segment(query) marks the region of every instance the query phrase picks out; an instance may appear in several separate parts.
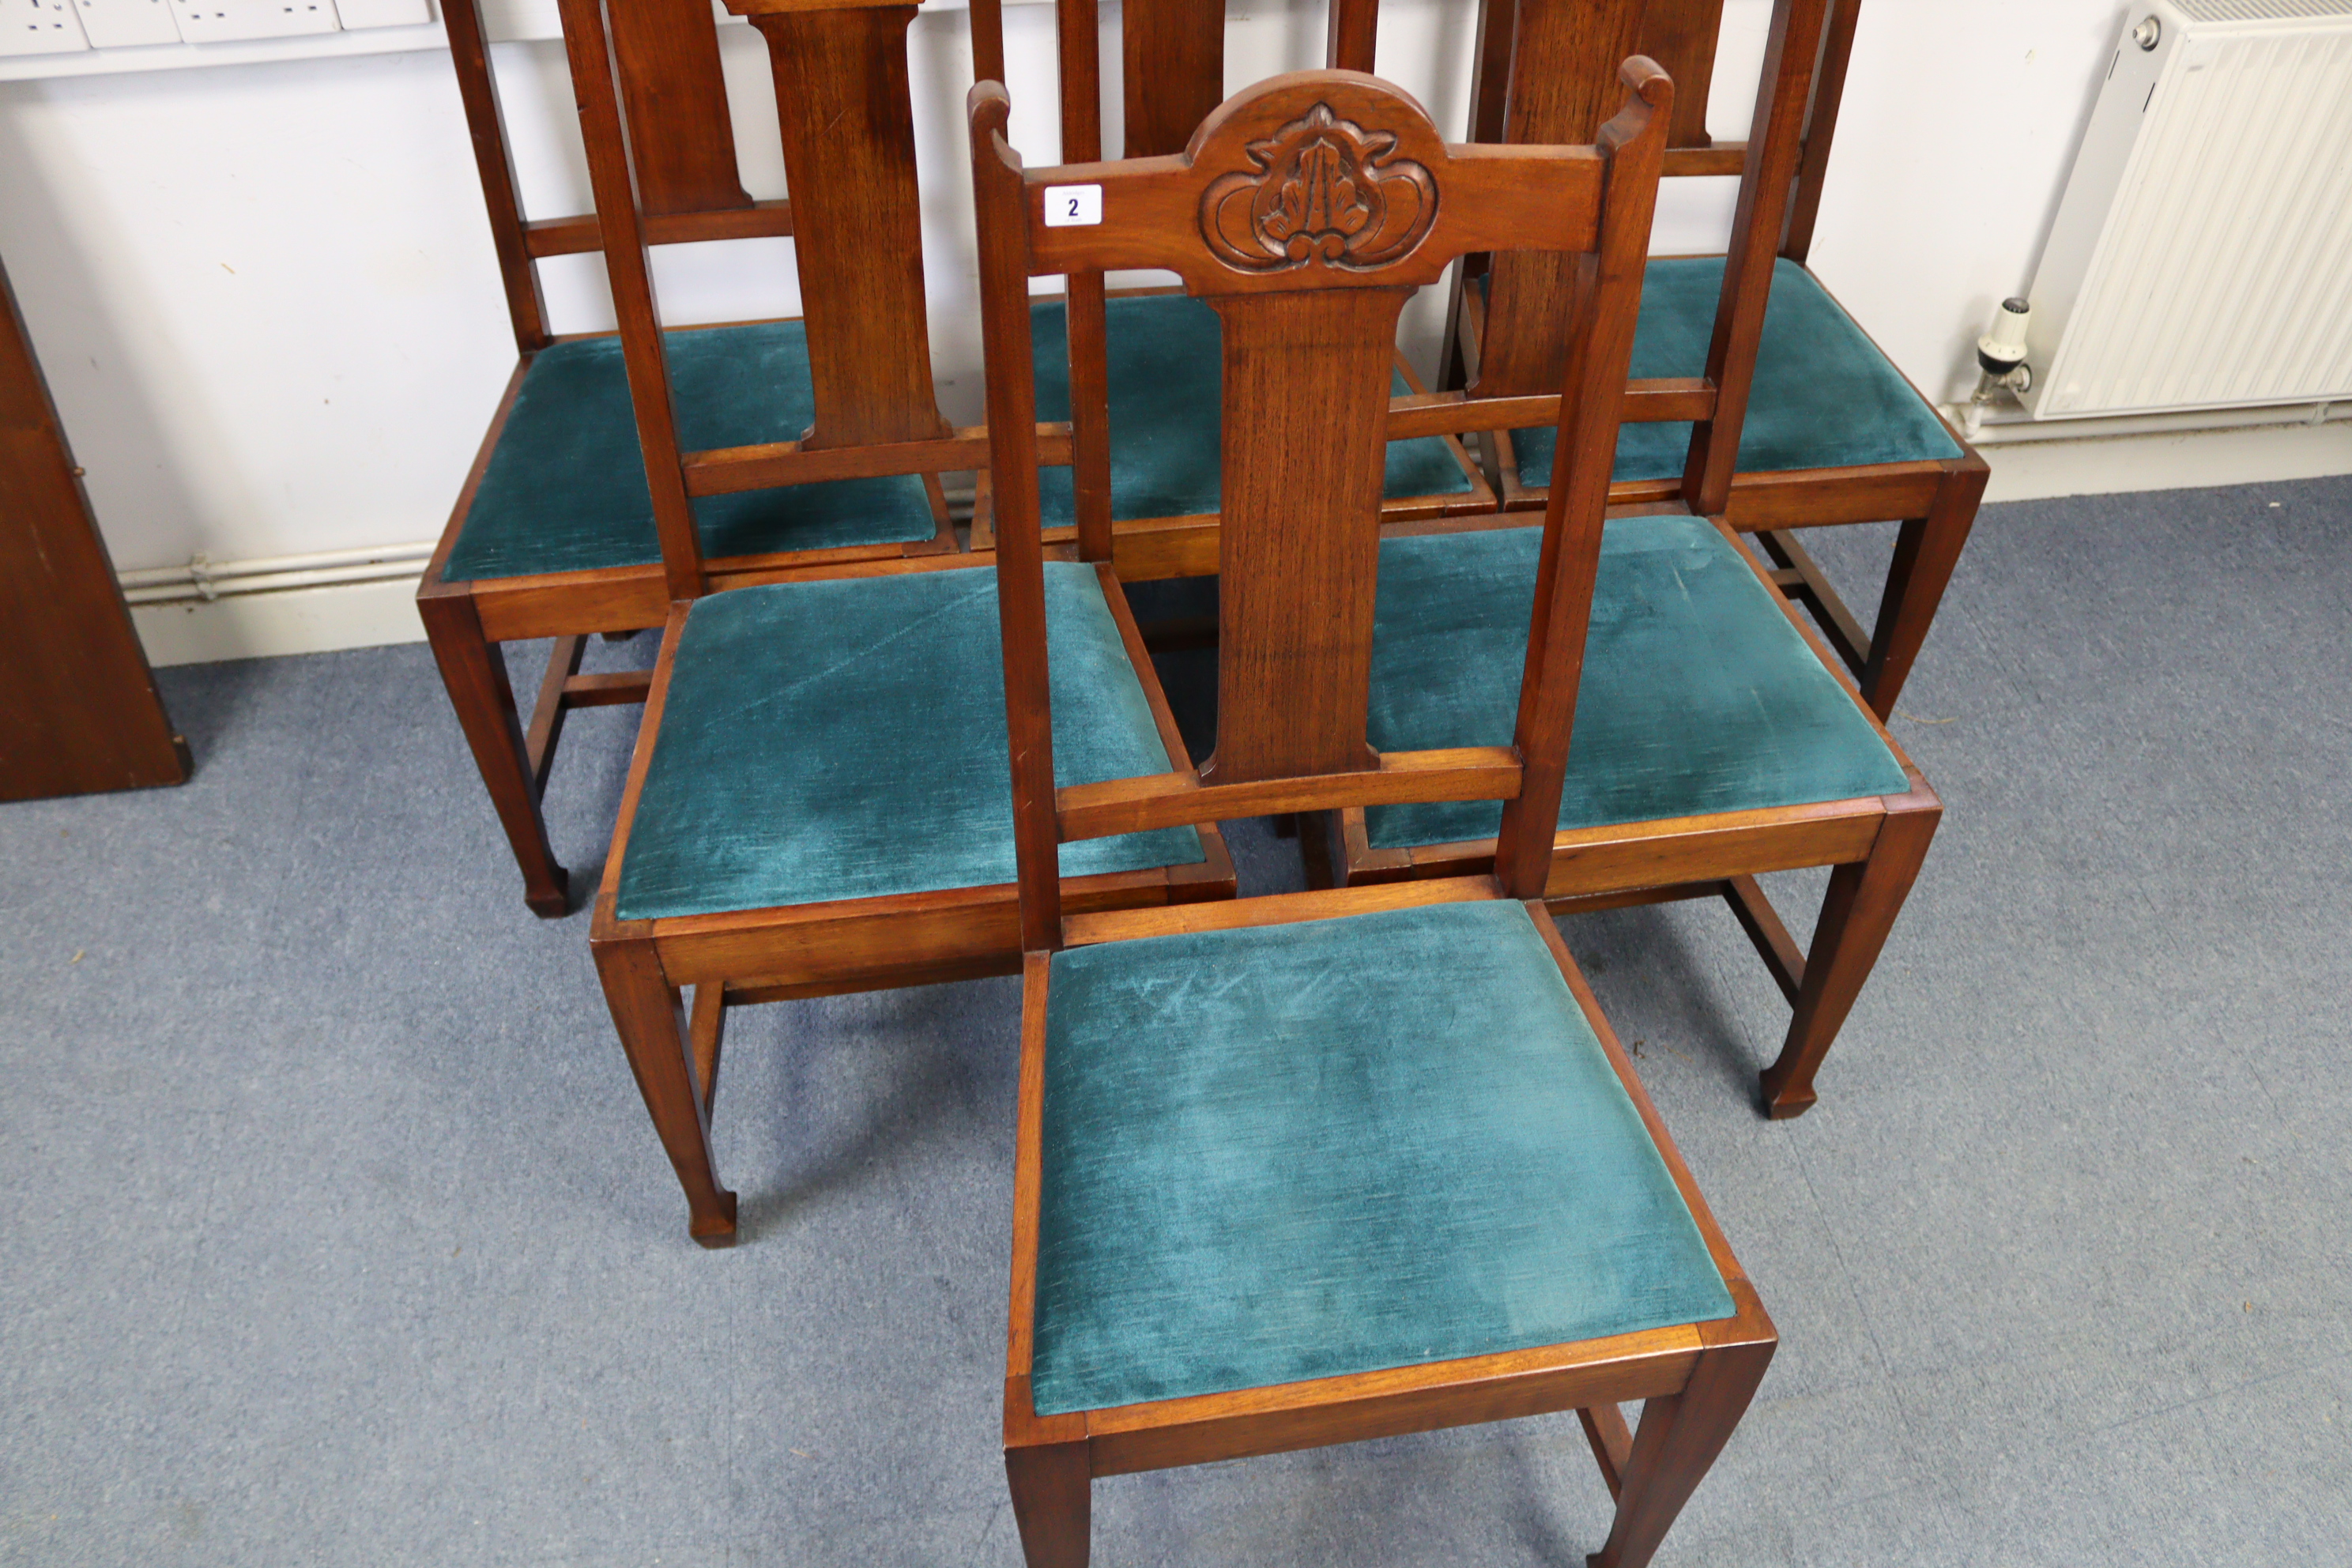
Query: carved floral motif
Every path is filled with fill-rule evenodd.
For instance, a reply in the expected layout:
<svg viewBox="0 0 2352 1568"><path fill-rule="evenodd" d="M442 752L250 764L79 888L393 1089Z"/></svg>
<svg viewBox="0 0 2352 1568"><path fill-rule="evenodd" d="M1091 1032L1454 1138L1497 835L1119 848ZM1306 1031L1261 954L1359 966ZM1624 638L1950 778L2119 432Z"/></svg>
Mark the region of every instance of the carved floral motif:
<svg viewBox="0 0 2352 1568"><path fill-rule="evenodd" d="M1426 235L1436 215L1438 192L1425 166L1396 155L1397 135L1366 128L1338 116L1328 104L1318 103L1305 115L1244 149L1254 170L1229 174L1213 182L1203 195L1199 218L1211 250L1228 265L1250 272L1281 272L1316 262L1350 271L1376 270L1406 257Z"/></svg>

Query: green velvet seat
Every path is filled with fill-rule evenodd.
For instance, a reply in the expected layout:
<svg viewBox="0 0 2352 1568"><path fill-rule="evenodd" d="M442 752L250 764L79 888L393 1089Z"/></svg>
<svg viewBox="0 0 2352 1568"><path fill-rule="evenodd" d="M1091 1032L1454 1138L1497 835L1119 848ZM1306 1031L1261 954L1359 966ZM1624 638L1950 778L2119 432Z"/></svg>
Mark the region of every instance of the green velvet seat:
<svg viewBox="0 0 2352 1568"><path fill-rule="evenodd" d="M676 647L665 710L627 842L615 909L622 920L729 911L1012 883L1016 879L994 571L981 567L749 587L707 596L692 605ZM1168 772L1170 761L1092 567L1050 563L1046 578L1057 781L1064 784ZM1070 876L1196 863L1203 858L1196 833L1177 828L1071 844L1061 854Z"/></svg>
<svg viewBox="0 0 2352 1568"><path fill-rule="evenodd" d="M1207 514L1221 510L1221 326L1212 306L1181 294L1113 298L1107 302L1108 385L1113 519L1117 521ZM1472 485L1443 439L1422 437L1389 444L1384 493L1391 498L1467 494ZM1032 324L1039 420L1062 422L1070 418L1066 307L1058 300L1033 305ZM1045 526L1070 525L1076 521L1072 471L1066 467L1041 470L1041 519ZM1410 389L1399 375L1392 391L1401 396Z"/></svg>
<svg viewBox="0 0 2352 1568"><path fill-rule="evenodd" d="M1803 266L1783 258L1777 260L1736 468L1739 473L1828 468L1959 458L1963 451L1926 402ZM1630 374L1635 378L1704 376L1722 280L1723 257L1657 258L1648 262ZM1680 478L1685 467L1693 426L1686 422L1653 422L1622 426L1612 476L1621 482ZM1521 484L1540 489L1549 485L1556 432L1547 427L1512 433Z"/></svg>
<svg viewBox="0 0 2352 1568"><path fill-rule="evenodd" d="M1524 906L1500 901L1441 905L1304 923L1103 943L1054 955L1048 994L1032 1394L1039 1415L1247 1388L1578 1341L1733 1315L1734 1302L1677 1188Z"/></svg>
<svg viewBox="0 0 2352 1568"><path fill-rule="evenodd" d="M659 549L618 337L559 342L538 353L527 373L446 564L446 580L465 581L647 564L659 561ZM682 447L688 451L799 439L814 415L804 328L795 321L671 331L665 336ZM920 478L905 476L830 482L696 499L693 504L707 558L921 541L933 537L937 526Z"/></svg>
<svg viewBox="0 0 2352 1568"><path fill-rule="evenodd" d="M1908 792L1907 775L1843 685L1827 670L1729 541L1700 518L1642 516L1606 524L1559 821L1563 829ZM1368 737L1381 751L1510 743L1542 530L1535 527L1391 539L1381 545ZM1369 807L1366 829L1374 847L1402 847L1492 837L1499 828L1499 805L1473 802Z"/></svg>

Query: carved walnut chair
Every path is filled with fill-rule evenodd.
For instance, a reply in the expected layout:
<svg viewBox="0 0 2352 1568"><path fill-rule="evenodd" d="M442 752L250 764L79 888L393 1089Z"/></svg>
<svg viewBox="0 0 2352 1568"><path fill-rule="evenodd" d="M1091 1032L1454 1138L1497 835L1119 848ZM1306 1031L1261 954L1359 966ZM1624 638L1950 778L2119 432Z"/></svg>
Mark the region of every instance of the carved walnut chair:
<svg viewBox="0 0 2352 1568"><path fill-rule="evenodd" d="M1032 301L1041 418L1070 425L1069 451L1041 479L1041 508L1049 543L1087 538L1086 559L1115 558L1127 581L1215 574L1220 480L1219 333L1214 311L1178 288L1141 287L1108 291L1099 273L1068 278L1065 296ZM1120 9L1125 157L1174 154L1223 97L1224 0L1127 0ZM1496 497L1458 437L1446 430L1395 441L1387 448L1382 516L1399 520L1492 511ZM1102 152L1099 0L1057 0L1058 79L1064 161L1090 162ZM1399 354L1392 390L1407 395L1427 390ZM992 510L984 499L975 515L975 548L993 538Z"/></svg>
<svg viewBox="0 0 2352 1568"><path fill-rule="evenodd" d="M936 473L980 467L985 433L950 429L937 410L929 357L905 36L916 5L784 5L755 15L774 64L790 199L753 203L741 187L713 18L706 0L563 0L562 16L596 205L593 214L524 222L476 0L452 0L443 7L520 357L419 590L418 605L450 696L538 913L559 917L570 908L568 875L551 850L539 803L568 710L645 700L643 673L579 675L584 637L662 625L673 602L778 569L922 556L956 548ZM647 269L646 246L792 235L806 319L663 331ZM558 338L548 331L535 264L550 257L602 251L620 331ZM556 641L528 725L520 716L499 644L551 636Z"/></svg>
<svg viewBox="0 0 2352 1568"><path fill-rule="evenodd" d="M1774 563L1774 584L1809 608L1877 715L1890 718L1970 530L1990 471L1806 268L1861 0L1777 0L1750 135L1745 143L1711 144L1705 123L1722 0L1482 0L1474 89L1473 141L1547 143L1585 135L1608 108L1614 61L1636 44L1665 65L1680 87L1665 174L1741 176L1728 255L1652 258L1633 360L1634 392L1618 448L1612 499L1621 504L1675 500L1757 539ZM1458 280L1444 385L1501 401L1553 384L1568 300L1556 268L1521 256L1484 269L1474 258ZM1882 520L1902 523L1874 628L1865 631L1791 530ZM1551 467L1551 434L1530 419L1491 435L1505 507L1539 510ZM1369 59L1376 0L1339 0L1353 48Z"/></svg>
<svg viewBox="0 0 2352 1568"><path fill-rule="evenodd" d="M1077 1568L1088 1559L1091 1479L1578 1407L1618 1510L1599 1564L1645 1563L1748 1405L1777 1342L1773 1329L1540 902L1581 643L1671 87L1647 60L1631 61L1627 106L1591 148L1449 148L1403 91L1361 73L1315 71L1263 81L1214 110L1176 155L1024 171L1004 140L1009 101L988 81L970 100L993 450L1024 976L1004 1444L1011 1496L1030 1568ZM1215 756L1202 768L1057 788L1063 688L1044 632L1058 576L1095 571L1116 601L1115 569L1045 562L1039 537L1029 277L1144 266L1170 267L1215 311L1224 337L1220 700ZM1402 300L1465 249L1570 252L1586 280L1558 428L1573 462L1551 492L1542 561L1526 574L1536 656L1501 679L1519 698L1508 742L1470 750L1377 753L1367 745L1366 704L1394 330ZM1488 873L1450 880L1104 915L1076 911L1056 859L1106 834L1345 802L1505 798L1504 850ZM1049 227L1046 205L1075 187L1099 198L1099 224ZM1619 1403L1647 1402L1630 1434Z"/></svg>

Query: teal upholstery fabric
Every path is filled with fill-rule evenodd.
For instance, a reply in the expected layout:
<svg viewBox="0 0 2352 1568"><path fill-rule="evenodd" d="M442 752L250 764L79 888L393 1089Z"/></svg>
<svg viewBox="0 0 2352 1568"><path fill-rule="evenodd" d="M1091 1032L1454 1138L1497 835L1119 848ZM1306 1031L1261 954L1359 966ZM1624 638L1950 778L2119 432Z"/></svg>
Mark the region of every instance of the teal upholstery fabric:
<svg viewBox="0 0 2352 1568"><path fill-rule="evenodd" d="M444 572L447 581L466 581L657 563L659 548L618 338L601 337L561 342L541 352L527 373ZM692 450L798 439L814 416L804 328L795 321L667 332L666 340L682 447ZM937 529L920 478L903 476L829 482L702 498L693 503L707 557L929 540Z"/></svg>
<svg viewBox="0 0 2352 1568"><path fill-rule="evenodd" d="M1906 774L1843 687L1823 666L1731 543L1702 519L1645 516L1606 524L1559 821L1561 829L1907 792ZM1542 531L1529 528L1390 539L1381 547L1368 731L1381 751L1510 743ZM1499 803L1470 802L1368 808L1367 827L1374 847L1395 847L1490 837L1499 829Z"/></svg>
<svg viewBox="0 0 2352 1568"><path fill-rule="evenodd" d="M1924 400L1803 266L1781 258L1776 263L1751 395L1742 431L1737 471L1761 472L1956 458L1962 451ZM1721 257L1657 258L1648 262L1631 369L1633 378L1704 376L1725 264ZM1620 481L1679 478L1686 464L1692 427L1688 422L1654 422L1622 426L1612 478ZM1538 489L1549 485L1556 432L1545 427L1512 434L1522 484Z"/></svg>
<svg viewBox="0 0 2352 1568"><path fill-rule="evenodd" d="M1117 521L1216 513L1221 508L1222 360L1220 323L1213 308L1196 298L1169 295L1116 298L1106 302L1113 518ZM1389 444L1384 494L1395 498L1468 493L1471 485L1442 438L1424 437ZM1066 307L1058 300L1032 305L1033 344L1040 420L1059 421L1070 418ZM1060 468L1041 470L1041 516L1045 526L1068 525L1076 519L1072 471ZM1400 375L1392 385L1399 396L1410 390Z"/></svg>
<svg viewBox="0 0 2352 1568"><path fill-rule="evenodd" d="M1307 923L1099 944L1054 954L1047 1006L1043 1167L1032 1389L1039 1414L1093 1409L1423 1363L1724 1318L1737 1310L1696 1223L1523 905L1507 901L1434 906Z"/></svg>
<svg viewBox="0 0 2352 1568"><path fill-rule="evenodd" d="M980 567L742 588L703 598L691 608L679 639L659 733L627 844L616 906L625 920L744 910L1009 883L1016 879L995 572ZM1045 566L1057 781L1066 784L1167 772L1171 764L1092 567L1057 563ZM1065 875L1078 875L1196 863L1203 859L1197 833L1174 829L1068 844L1060 856Z"/></svg>

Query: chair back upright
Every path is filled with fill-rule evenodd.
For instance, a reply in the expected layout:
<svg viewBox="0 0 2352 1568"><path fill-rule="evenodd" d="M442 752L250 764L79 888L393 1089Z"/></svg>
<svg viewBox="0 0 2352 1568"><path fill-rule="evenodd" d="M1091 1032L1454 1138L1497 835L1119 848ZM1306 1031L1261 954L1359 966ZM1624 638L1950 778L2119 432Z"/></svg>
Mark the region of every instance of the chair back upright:
<svg viewBox="0 0 2352 1568"><path fill-rule="evenodd" d="M1588 137L1609 109L1614 60L1634 46L1661 62L1677 85L1664 173L1668 176L1739 174L1741 184L1703 383L1636 383L1627 419L1692 419L1696 425L1681 494L1696 512L1720 513L1727 504L1777 254L1801 260L1809 244L1860 0L1775 0L1750 134L1746 143L1715 146L1705 129L1723 0L1483 0L1475 66L1471 136L1476 142L1549 144ZM1558 384L1571 285L1550 258L1523 256L1465 262L1464 282L1486 269L1488 294L1471 396L1521 396ZM1444 384L1461 384L1463 374L1452 369ZM1459 338L1448 332L1449 366ZM1360 9L1377 0L1340 0Z"/></svg>
<svg viewBox="0 0 2352 1568"><path fill-rule="evenodd" d="M1026 171L1004 138L1009 105L1001 84L982 82L970 102L994 482L1002 519L998 562L1024 949L1041 952L1061 945L1056 846L1061 841L1232 816L1409 800L1506 799L1497 874L1516 897L1539 897L1547 872L1672 86L1651 61L1624 64L1625 106L1590 146L1448 147L1409 93L1365 73L1323 70L1276 77L1235 95L1202 122L1178 154ZM1028 279L1129 268L1169 268L1218 312L1223 338L1223 511L1217 749L1201 771L1055 789L1046 670ZM1366 742L1381 489L1396 319L1405 300L1465 252L1522 249L1567 254L1576 285L1559 408L1559 472L1550 500L1513 746L1378 754Z"/></svg>
<svg viewBox="0 0 2352 1568"><path fill-rule="evenodd" d="M446 12L520 348L529 354L550 342L532 262L550 255L601 250L606 265L670 598L696 597L706 584L691 498L820 480L974 468L984 462L985 432L956 432L939 411L930 364L906 37L920 0L877 5L848 0L730 0L765 37L775 83L788 198L754 203L742 190L713 16L705 0L559 0L594 200L593 215L524 224L490 78L478 0L450 0ZM814 422L796 441L694 453L681 448L648 253L651 245L792 236L805 321Z"/></svg>

